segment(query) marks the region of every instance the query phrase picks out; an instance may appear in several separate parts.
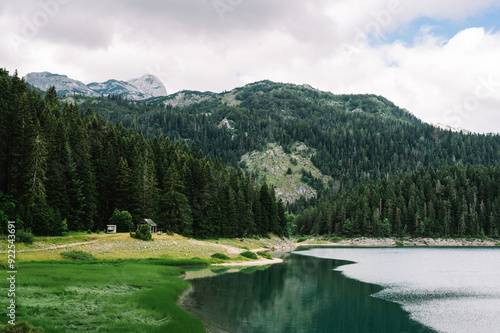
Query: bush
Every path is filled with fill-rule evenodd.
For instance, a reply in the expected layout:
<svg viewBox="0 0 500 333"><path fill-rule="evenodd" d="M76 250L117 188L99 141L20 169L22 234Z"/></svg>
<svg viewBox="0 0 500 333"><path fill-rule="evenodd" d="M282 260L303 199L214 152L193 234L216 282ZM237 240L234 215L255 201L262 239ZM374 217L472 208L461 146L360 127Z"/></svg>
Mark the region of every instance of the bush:
<svg viewBox="0 0 500 333"><path fill-rule="evenodd" d="M257 255L253 252L249 251L245 251L245 252L240 253L240 255L249 259L258 259Z"/></svg>
<svg viewBox="0 0 500 333"><path fill-rule="evenodd" d="M342 239L341 237L335 236L330 240L335 243L336 243L341 241Z"/></svg>
<svg viewBox="0 0 500 333"><path fill-rule="evenodd" d="M307 241L308 237L301 237L297 239L297 243L298 243L302 242Z"/></svg>
<svg viewBox="0 0 500 333"><path fill-rule="evenodd" d="M134 229L134 225L132 221L132 217L130 213L127 211L120 211L116 208L113 213L113 214L109 220L110 225L116 225L117 227L117 231L122 232L131 231Z"/></svg>
<svg viewBox="0 0 500 333"><path fill-rule="evenodd" d="M262 251L258 251L257 254L262 257L266 259L272 260L273 258L268 252Z"/></svg>
<svg viewBox="0 0 500 333"><path fill-rule="evenodd" d="M61 252L60 254L63 258L72 260L87 261L96 261L97 259L95 256L90 253L82 251L78 251L74 250L75 251L71 251Z"/></svg>
<svg viewBox="0 0 500 333"><path fill-rule="evenodd" d="M246 246L243 246L239 248L246 250L250 250L250 248Z"/></svg>
<svg viewBox="0 0 500 333"><path fill-rule="evenodd" d="M18 230L17 230L15 235L16 237L16 241L19 242L30 244L32 244L34 240L34 236L32 232L30 230L26 230L20 229Z"/></svg>
<svg viewBox="0 0 500 333"><path fill-rule="evenodd" d="M147 225L142 225L141 228L134 233L132 232L130 232L130 236L134 238L140 239L146 241L151 241L152 239L152 237L149 226Z"/></svg>
<svg viewBox="0 0 500 333"><path fill-rule="evenodd" d="M15 326L10 324L0 324L0 332L9 333L42 333L44 332L43 328L39 327L36 327L31 323L25 320L16 320Z"/></svg>
<svg viewBox="0 0 500 333"><path fill-rule="evenodd" d="M400 241L395 241L395 245L399 247L403 247L404 245L404 243Z"/></svg>
<svg viewBox="0 0 500 333"><path fill-rule="evenodd" d="M211 258L218 259L226 260L230 259L227 255L220 253L215 253L211 255Z"/></svg>

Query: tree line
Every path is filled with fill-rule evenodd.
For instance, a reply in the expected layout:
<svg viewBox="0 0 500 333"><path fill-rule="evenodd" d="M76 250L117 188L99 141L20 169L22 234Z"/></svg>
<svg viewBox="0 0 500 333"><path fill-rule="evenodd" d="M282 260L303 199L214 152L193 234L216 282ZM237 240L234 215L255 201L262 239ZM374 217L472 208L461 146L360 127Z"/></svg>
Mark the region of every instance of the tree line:
<svg viewBox="0 0 500 333"><path fill-rule="evenodd" d="M145 139L141 131L132 124L127 129L119 122L113 125L95 111L89 108L82 112L76 104L66 103L62 105L54 87L50 88L44 96L27 85L16 73L12 76L5 70L0 70L0 216L4 232L7 219L18 219L18 228L31 229L36 235L59 235L68 230L103 230L115 210L130 212L136 223L143 218L151 218L163 229L194 237L238 237L273 233L285 236L287 222L283 203L277 199L273 188L265 184L259 185L239 168L226 167L221 159L202 154L194 142L190 145L161 136Z"/></svg>
<svg viewBox="0 0 500 333"><path fill-rule="evenodd" d="M356 187L342 194L336 194L314 207L304 210L296 220L296 232L300 234L332 234L350 236L361 235L378 237L382 236L447 237L498 237L500 229L500 165L487 167L467 165L460 165L434 170L433 168L423 169L408 175L401 173L393 177L375 182L371 181Z"/></svg>

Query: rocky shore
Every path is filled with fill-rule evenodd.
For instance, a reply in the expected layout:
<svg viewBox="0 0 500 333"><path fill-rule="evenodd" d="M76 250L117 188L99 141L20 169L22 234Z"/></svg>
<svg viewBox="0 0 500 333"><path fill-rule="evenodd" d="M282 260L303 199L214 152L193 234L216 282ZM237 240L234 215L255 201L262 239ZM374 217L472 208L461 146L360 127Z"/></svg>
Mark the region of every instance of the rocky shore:
<svg viewBox="0 0 500 333"><path fill-rule="evenodd" d="M488 239L451 238L375 238L359 237L361 238L343 239L337 242L324 241L313 239L312 238L304 242L298 243L295 245L322 246L363 247L395 247L399 246L412 247L489 247L499 246L496 244L500 244L498 240Z"/></svg>

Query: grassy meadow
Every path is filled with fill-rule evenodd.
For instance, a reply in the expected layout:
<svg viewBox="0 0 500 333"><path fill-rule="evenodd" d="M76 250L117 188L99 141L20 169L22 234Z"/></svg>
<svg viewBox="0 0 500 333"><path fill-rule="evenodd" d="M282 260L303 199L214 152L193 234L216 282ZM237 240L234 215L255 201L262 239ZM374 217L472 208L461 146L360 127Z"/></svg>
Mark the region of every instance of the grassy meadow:
<svg viewBox="0 0 500 333"><path fill-rule="evenodd" d="M177 266L198 266L231 261L253 261L238 254L248 249L254 250L270 245L271 240L242 239L196 240L177 235L153 235L153 241L147 242L131 238L129 234L102 234L71 233L60 237L35 237L33 244L16 244L16 321L26 320L47 332L205 332L200 320L178 307L177 302L180 294L189 288L189 283L178 277L185 272ZM8 291L8 283L6 279L7 241L5 237L0 242L0 268L4 273L0 283L0 290ZM64 254L69 251L75 252L83 251L96 261L77 261L65 259ZM210 258L213 253L223 253L231 259L225 260ZM0 318L0 327L7 322L8 317L3 314ZM3 310L7 305L8 300L5 296L0 305ZM214 271L226 271L229 269L213 267Z"/></svg>
<svg viewBox="0 0 500 333"><path fill-rule="evenodd" d="M174 277L183 274L183 269L176 267L166 266L171 263L160 260L127 260L104 263L64 262L31 262L21 263L18 269L16 288L17 319L27 319L36 326L43 327L46 332L204 332L203 324L196 318L179 308L176 304L179 295L189 287L188 282ZM2 279L2 291L7 289L6 279ZM6 316L2 316L2 321L6 322Z"/></svg>

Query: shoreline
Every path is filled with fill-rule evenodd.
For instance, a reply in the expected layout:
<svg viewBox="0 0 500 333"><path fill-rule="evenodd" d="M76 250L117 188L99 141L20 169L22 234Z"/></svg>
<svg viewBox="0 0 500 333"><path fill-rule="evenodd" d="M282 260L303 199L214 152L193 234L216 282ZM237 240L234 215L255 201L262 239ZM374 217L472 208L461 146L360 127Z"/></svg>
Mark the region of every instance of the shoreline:
<svg viewBox="0 0 500 333"><path fill-rule="evenodd" d="M498 247L500 243L498 240L488 239L453 238L379 238L357 237L359 238L343 239L337 242L314 239L309 240L299 243L295 243L296 247L301 246L319 246L358 247Z"/></svg>
<svg viewBox="0 0 500 333"><path fill-rule="evenodd" d="M253 261L235 262L231 262L215 264L211 264L210 266L220 266L224 267L224 266L228 267L239 266L243 267L244 266L258 266L265 265L282 263L284 259L278 258L273 258L272 260L268 259L258 259Z"/></svg>

